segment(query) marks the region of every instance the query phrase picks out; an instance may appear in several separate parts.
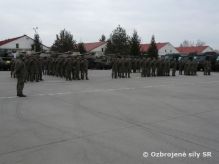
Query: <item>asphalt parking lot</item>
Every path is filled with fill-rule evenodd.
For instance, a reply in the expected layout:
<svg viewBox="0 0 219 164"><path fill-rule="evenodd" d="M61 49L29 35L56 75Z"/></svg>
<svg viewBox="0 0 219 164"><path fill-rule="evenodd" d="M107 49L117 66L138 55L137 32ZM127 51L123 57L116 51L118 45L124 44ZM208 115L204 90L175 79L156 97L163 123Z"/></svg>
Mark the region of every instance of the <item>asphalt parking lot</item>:
<svg viewBox="0 0 219 164"><path fill-rule="evenodd" d="M25 84L24 93L29 97L25 98L20 98L16 97L16 80L9 77L9 72L0 72L0 164L107 164L192 164L215 164L219 162L219 73L213 73L212 76L205 76L201 73L194 77L186 76L145 78L141 78L139 74L132 75L132 79L111 79L110 74L112 72L106 70L102 71L94 70L89 72L90 81L66 81L63 79L45 76L43 82L37 83L29 83ZM167 153L185 153L187 157L158 157L158 152ZM211 152L207 156L203 156L203 152ZM198 153L201 153L198 158Z"/></svg>

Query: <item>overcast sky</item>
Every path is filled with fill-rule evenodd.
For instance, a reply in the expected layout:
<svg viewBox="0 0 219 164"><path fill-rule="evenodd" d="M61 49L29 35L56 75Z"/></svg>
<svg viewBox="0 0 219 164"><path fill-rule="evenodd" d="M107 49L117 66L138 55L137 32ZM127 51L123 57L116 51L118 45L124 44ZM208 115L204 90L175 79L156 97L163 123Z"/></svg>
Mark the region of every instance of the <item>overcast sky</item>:
<svg viewBox="0 0 219 164"><path fill-rule="evenodd" d="M219 49L219 0L133 0L34 0L1 0L0 7L0 40L23 35L26 34L31 37L33 37L34 33L33 27L39 27L38 31L43 42L46 46L51 46L54 41L56 35L64 28L72 33L76 41L91 42L98 41L102 33L109 37L110 34L119 24L124 27L129 35L132 35L134 29L136 29L142 40L142 42L150 42L153 33L157 42L169 42L176 46L177 46L184 40L188 40L195 41L199 39L216 49Z"/></svg>

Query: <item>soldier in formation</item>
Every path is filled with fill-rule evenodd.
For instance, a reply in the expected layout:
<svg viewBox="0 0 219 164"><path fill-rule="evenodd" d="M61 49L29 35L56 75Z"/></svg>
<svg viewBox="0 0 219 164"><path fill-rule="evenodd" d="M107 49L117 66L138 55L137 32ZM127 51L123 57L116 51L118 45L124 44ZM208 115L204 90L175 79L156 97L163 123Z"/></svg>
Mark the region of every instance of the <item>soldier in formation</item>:
<svg viewBox="0 0 219 164"><path fill-rule="evenodd" d="M178 63L176 59L170 60L162 58L157 58L159 59L153 58L134 59L126 58L114 58L112 61L112 78L130 78L130 74L131 72L136 73L141 72L141 77L146 77L167 76L176 76L177 67L179 70L179 75L181 75L196 76L197 74L198 69L198 65L197 61L191 58L187 61L179 60ZM210 75L211 69L211 62L207 59L204 64L204 75Z"/></svg>
<svg viewBox="0 0 219 164"><path fill-rule="evenodd" d="M142 59L141 70L141 76L144 77L148 77L165 76L170 76L171 64L169 60L161 59L152 58L148 58L146 59ZM175 70L177 69L173 69L174 73L171 74L174 76Z"/></svg>
<svg viewBox="0 0 219 164"><path fill-rule="evenodd" d="M42 72L46 75L54 76L62 78L64 78L68 81L75 80L89 80L88 77L88 61L86 58L82 57L74 57L70 56L68 57L61 57L55 58L49 57L51 58L45 58L43 62L42 68Z"/></svg>
<svg viewBox="0 0 219 164"><path fill-rule="evenodd" d="M24 63L26 68L25 77L25 82L29 81L32 82L38 82L43 80L42 77L42 60L39 56L35 55L30 56L22 54ZM16 74L14 74L16 68L15 67L16 62L13 61L11 65L11 77L15 78L16 76Z"/></svg>
<svg viewBox="0 0 219 164"><path fill-rule="evenodd" d="M130 78L131 71L132 65L131 60L128 58L116 58L112 59L112 77L113 79L122 78ZM136 69L137 71L137 68Z"/></svg>
<svg viewBox="0 0 219 164"><path fill-rule="evenodd" d="M88 80L88 62L86 58L82 57L60 57L56 58L50 57L40 58L40 57L36 55L28 56L28 55L24 57L24 62L26 66L25 81L36 82L42 81L43 80L42 76L44 75L48 75L53 76L64 78L69 81L72 80ZM11 68L11 77L15 77L16 74L13 73L15 69L15 63L12 63Z"/></svg>
<svg viewBox="0 0 219 164"><path fill-rule="evenodd" d="M207 58L204 63L204 68L203 72L204 70L204 75L211 75L211 63L209 59L210 58Z"/></svg>
<svg viewBox="0 0 219 164"><path fill-rule="evenodd" d="M131 60L130 58L131 64L131 71L134 73L140 73L141 67L141 61L142 63L141 59L135 59L137 58Z"/></svg>
<svg viewBox="0 0 219 164"><path fill-rule="evenodd" d="M142 59L138 59L122 58L115 58L113 59L112 60L112 78L130 78L130 74L131 72L135 73L139 72L141 73L141 77L147 77L166 76L170 76L170 73L172 67L172 76L176 76L177 64L176 60L170 61L166 59L146 58Z"/></svg>
<svg viewBox="0 0 219 164"><path fill-rule="evenodd" d="M193 59L189 59L189 60L179 63L183 65L181 66L180 64L179 67L184 67L183 68L184 72L184 75L193 76L197 75L197 71L198 65L197 61ZM182 68L178 68L180 69Z"/></svg>
<svg viewBox="0 0 219 164"><path fill-rule="evenodd" d="M10 68L10 72L11 78L16 78L15 69L15 61L17 60L13 59L12 59Z"/></svg>
<svg viewBox="0 0 219 164"><path fill-rule="evenodd" d="M176 60L175 59L171 62L172 70L172 76L176 76L177 64Z"/></svg>
<svg viewBox="0 0 219 164"><path fill-rule="evenodd" d="M185 65L184 61L180 60L179 63L179 75L183 75L184 74L183 70L184 72L184 65Z"/></svg>

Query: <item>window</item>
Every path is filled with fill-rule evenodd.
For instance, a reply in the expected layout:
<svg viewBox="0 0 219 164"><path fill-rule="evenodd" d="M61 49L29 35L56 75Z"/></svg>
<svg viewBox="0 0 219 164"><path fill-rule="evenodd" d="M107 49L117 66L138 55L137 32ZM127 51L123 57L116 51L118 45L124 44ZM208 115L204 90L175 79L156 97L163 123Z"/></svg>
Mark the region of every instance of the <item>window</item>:
<svg viewBox="0 0 219 164"><path fill-rule="evenodd" d="M102 48L102 53L104 50L104 48Z"/></svg>
<svg viewBox="0 0 219 164"><path fill-rule="evenodd" d="M35 48L34 44L31 45L31 50L34 50Z"/></svg>
<svg viewBox="0 0 219 164"><path fill-rule="evenodd" d="M19 48L19 44L17 42L16 44L16 48L18 49Z"/></svg>

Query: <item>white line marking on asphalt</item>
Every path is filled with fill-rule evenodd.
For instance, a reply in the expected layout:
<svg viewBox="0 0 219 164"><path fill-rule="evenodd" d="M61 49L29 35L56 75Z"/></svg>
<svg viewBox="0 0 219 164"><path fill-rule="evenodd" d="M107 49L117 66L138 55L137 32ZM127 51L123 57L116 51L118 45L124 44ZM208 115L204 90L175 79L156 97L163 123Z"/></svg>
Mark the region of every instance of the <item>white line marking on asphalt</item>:
<svg viewBox="0 0 219 164"><path fill-rule="evenodd" d="M0 99L11 99L16 98L16 96L13 96L9 97L0 97Z"/></svg>
<svg viewBox="0 0 219 164"><path fill-rule="evenodd" d="M119 91L128 90L145 89L149 88L164 87L164 86L166 87L170 85L171 84L164 84L162 85L153 85L155 86L151 85L142 87L125 88L121 88L101 89L87 90L76 92L63 92L53 93L49 93L32 95L29 97L38 96L50 96L65 95L69 95L75 93L93 93L108 92ZM207 81L209 82L205 82L189 83L190 82L186 83L180 83L184 85L191 84L189 85L200 84L207 84L218 83L219 85L219 81ZM8 97L0 97L0 99L10 99L19 98L15 96L10 96ZM176 84L174 81L173 85Z"/></svg>

